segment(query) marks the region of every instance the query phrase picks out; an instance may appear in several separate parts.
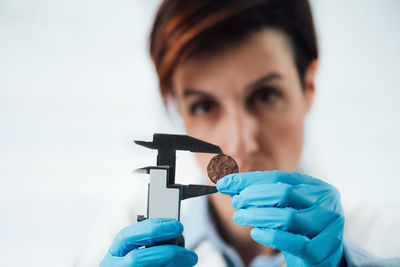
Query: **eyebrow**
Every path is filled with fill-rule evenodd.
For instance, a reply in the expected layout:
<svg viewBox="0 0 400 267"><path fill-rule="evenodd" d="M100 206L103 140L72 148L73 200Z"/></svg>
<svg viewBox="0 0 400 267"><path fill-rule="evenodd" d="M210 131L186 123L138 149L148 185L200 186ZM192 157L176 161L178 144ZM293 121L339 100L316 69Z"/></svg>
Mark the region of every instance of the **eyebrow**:
<svg viewBox="0 0 400 267"><path fill-rule="evenodd" d="M186 97L194 96L198 95L196 96L201 96L209 98L211 98L213 97L209 94L204 92L204 91L193 89L186 89L183 95L184 99Z"/></svg>
<svg viewBox="0 0 400 267"><path fill-rule="evenodd" d="M258 86L262 84L271 80L279 79L283 78L277 73L272 73L265 75L253 82L246 86L246 88L253 88Z"/></svg>
<svg viewBox="0 0 400 267"><path fill-rule="evenodd" d="M283 78L277 73L271 73L269 74L268 74L259 78L255 81L246 86L245 88L254 88L266 82L271 80ZM184 98L192 96L201 96L209 98L213 98L211 97L213 96L201 90L193 89L190 88L186 89L183 95Z"/></svg>

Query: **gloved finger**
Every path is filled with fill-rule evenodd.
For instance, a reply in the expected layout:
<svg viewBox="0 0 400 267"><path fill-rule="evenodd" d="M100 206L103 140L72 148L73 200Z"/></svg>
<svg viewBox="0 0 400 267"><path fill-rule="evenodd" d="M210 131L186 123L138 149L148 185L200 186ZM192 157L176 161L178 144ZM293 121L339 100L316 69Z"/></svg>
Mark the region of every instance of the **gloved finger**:
<svg viewBox="0 0 400 267"><path fill-rule="evenodd" d="M321 236L320 238L309 239L308 237L298 234L296 234L277 229L259 228L253 228L250 233L252 238L259 243L292 255L300 258L309 264L317 264L323 261L330 262L325 260L332 258L332 262L338 262L337 258L339 257L339 261L342 254L342 249L341 242L336 242L332 241L332 236L334 239L336 235ZM335 228L334 224L331 225Z"/></svg>
<svg viewBox="0 0 400 267"><path fill-rule="evenodd" d="M251 237L257 242L266 246L289 253L295 256L301 256L302 252L310 240L308 237L299 234L295 234L278 229L260 228L253 228L250 232Z"/></svg>
<svg viewBox="0 0 400 267"><path fill-rule="evenodd" d="M321 232L333 221L340 215L316 206L302 210L298 210L291 208L260 207L250 207L245 209L241 209L235 212L233 219L238 225L245 226L249 226L274 229L279 229L306 236L312 238Z"/></svg>
<svg viewBox="0 0 400 267"><path fill-rule="evenodd" d="M344 217L340 216L334 220L318 235L312 239L307 245L305 250L303 254L305 254L310 262L319 262L323 260L326 262L339 262L342 256L343 248L343 239Z"/></svg>
<svg viewBox="0 0 400 267"><path fill-rule="evenodd" d="M179 236L183 231L183 226L180 222L175 220L159 219L148 219L126 227L121 230L117 235L114 240L109 249L111 255L119 257L124 256L130 251L138 247L144 246L148 246L158 242L167 240L175 238Z"/></svg>
<svg viewBox="0 0 400 267"><path fill-rule="evenodd" d="M133 260L135 266L189 266L193 266L197 263L198 259L197 254L192 251L186 249L182 247L174 245L162 245L143 249L137 249L133 251L131 257Z"/></svg>
<svg viewBox="0 0 400 267"><path fill-rule="evenodd" d="M99 266L102 267L129 267L133 265L131 263L127 258L123 257L119 257L111 255L110 252L108 252L101 262Z"/></svg>
<svg viewBox="0 0 400 267"><path fill-rule="evenodd" d="M235 209L239 209L254 206L279 207L292 207L296 209L302 209L309 208L324 196L328 195L331 188L324 186L319 186L303 184L295 185L294 186L284 183L280 183L271 184L253 185L246 188L239 193L233 196L232 200L232 204Z"/></svg>
<svg viewBox="0 0 400 267"><path fill-rule="evenodd" d="M146 248L135 249L126 254L125 256L121 257L114 256L108 253L101 263L99 267L123 267L146 266L193 266L197 263L198 259L197 254L182 247L177 246L173 245L162 245Z"/></svg>
<svg viewBox="0 0 400 267"><path fill-rule="evenodd" d="M312 184L316 185L325 184L322 181L304 174L302 174L295 172L290 173L277 170L272 171L259 171L240 173L231 174L224 177L219 180L216 185L217 189L220 193L227 194L235 194L239 193L250 185L272 184L280 182L292 185L303 184Z"/></svg>

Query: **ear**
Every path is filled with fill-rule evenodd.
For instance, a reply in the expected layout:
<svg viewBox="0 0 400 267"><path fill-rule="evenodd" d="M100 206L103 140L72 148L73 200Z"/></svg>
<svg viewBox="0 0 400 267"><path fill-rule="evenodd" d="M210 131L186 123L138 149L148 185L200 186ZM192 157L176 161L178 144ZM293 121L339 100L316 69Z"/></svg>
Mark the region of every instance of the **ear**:
<svg viewBox="0 0 400 267"><path fill-rule="evenodd" d="M312 106L314 98L315 92L315 77L318 66L318 59L313 59L308 66L305 74L304 85L305 86L304 91L306 103L306 108L305 112L307 113L310 109Z"/></svg>

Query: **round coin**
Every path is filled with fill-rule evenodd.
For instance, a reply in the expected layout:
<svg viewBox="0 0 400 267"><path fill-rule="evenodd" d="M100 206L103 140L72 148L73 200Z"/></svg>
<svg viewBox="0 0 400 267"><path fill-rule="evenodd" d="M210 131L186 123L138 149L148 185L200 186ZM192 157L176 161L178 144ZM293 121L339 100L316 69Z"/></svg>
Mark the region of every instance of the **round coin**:
<svg viewBox="0 0 400 267"><path fill-rule="evenodd" d="M227 175L230 174L239 172L238 164L236 162L233 158L227 155L223 154L219 154L219 155L214 156L210 161L207 167L207 172L210 179L214 184L216 184L218 180Z"/></svg>

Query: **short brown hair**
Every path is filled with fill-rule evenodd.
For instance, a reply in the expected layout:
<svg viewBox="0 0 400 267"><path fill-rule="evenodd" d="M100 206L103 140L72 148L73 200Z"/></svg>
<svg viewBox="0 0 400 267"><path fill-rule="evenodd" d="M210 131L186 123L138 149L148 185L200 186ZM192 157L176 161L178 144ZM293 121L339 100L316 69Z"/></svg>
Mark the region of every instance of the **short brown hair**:
<svg viewBox="0 0 400 267"><path fill-rule="evenodd" d="M172 76L178 64L191 56L218 50L242 40L252 33L267 27L278 29L285 33L288 37L294 52L296 65L302 84L306 69L310 62L318 57L317 40L311 10L308 0L164 0L158 10L150 36L150 53L158 75L161 92L164 97L172 92Z"/></svg>

